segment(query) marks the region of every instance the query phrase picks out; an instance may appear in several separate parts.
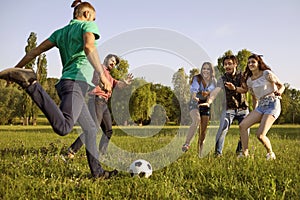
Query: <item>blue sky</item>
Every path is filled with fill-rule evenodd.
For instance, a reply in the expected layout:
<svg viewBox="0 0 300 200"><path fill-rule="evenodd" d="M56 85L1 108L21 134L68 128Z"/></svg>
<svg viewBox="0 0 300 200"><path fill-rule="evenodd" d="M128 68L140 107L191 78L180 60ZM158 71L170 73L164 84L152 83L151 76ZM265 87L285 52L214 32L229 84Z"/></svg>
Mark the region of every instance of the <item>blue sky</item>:
<svg viewBox="0 0 300 200"><path fill-rule="evenodd" d="M198 0L175 1L171 0L153 0L149 1L137 0L112 0L108 1L92 0L91 3L95 6L97 13L96 22L100 28L101 38L99 42L100 56L102 60L109 48L102 52L101 45L120 35L133 30L153 27L174 32L188 38L197 44L206 52L213 64L217 64L217 60L226 50L232 50L234 54L243 49L249 50L263 55L265 61L284 83L289 83L293 88L300 89L299 66L298 61L300 49L300 0L254 0L250 1L228 0L219 1L215 0L206 1ZM71 0L53 0L49 1L33 0L22 1L18 0L3 1L0 15L2 20L0 22L1 27L0 36L1 40L0 55L0 70L14 66L24 54L24 49L30 32L37 32L38 44L48 37L54 30L68 24L72 17ZM130 53L122 56L127 59L132 68L140 66L139 71L148 71L155 62L154 71L147 72L149 77L164 74L156 66L172 66L174 71L184 66L187 72L194 66L177 56L172 55L168 52L157 51L153 49ZM46 53L48 62L48 76L58 78L61 74L61 67L59 55L57 50L51 50ZM124 41L118 45L127 47L131 41ZM193 63L200 68L203 60L199 58L199 63ZM138 70L132 72L135 76L139 76ZM177 48L183 48L183 44L179 43ZM175 46L177 41L173 40Z"/></svg>

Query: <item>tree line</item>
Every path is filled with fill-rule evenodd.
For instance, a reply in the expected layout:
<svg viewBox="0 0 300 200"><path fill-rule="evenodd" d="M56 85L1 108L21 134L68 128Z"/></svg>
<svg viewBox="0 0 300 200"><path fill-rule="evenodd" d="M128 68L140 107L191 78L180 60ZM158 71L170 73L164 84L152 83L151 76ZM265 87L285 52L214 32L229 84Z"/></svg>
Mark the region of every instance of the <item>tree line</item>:
<svg viewBox="0 0 300 200"><path fill-rule="evenodd" d="M182 66L173 74L172 81L173 88L159 84L148 82L144 79L139 77L135 77L131 85L123 89L115 89L109 102L109 107L112 113L113 122L118 125L162 125L167 124L186 125L190 124L191 120L189 114L188 105L190 98L190 83L193 76L199 73L199 68L192 68L187 74ZM36 125L38 117L42 115L41 111L34 104L26 93L17 85L13 83L8 83L4 80L0 80L0 112L1 116L0 121L0 125L8 124ZM282 124L286 123L293 124L300 124L300 91L290 87L289 83L285 83L286 89L282 96L282 113L275 123ZM55 102L59 105L60 101L55 89L55 85L59 80L56 78L47 78L47 61L45 53L30 62L25 68L36 70L38 80ZM128 61L123 59L117 67L111 71L113 77L120 80L128 73L129 65ZM244 48L236 54L239 61L239 70L243 72L247 64L247 58L252 53ZM215 101L211 118L212 122L219 117L222 107L222 98L218 97ZM229 50L219 57L217 66L215 66L216 78L219 78L224 72L222 65L222 59L225 55L234 54ZM37 38L36 34L32 32L29 37L25 49L25 53L37 46ZM250 110L252 110L251 95L247 94Z"/></svg>

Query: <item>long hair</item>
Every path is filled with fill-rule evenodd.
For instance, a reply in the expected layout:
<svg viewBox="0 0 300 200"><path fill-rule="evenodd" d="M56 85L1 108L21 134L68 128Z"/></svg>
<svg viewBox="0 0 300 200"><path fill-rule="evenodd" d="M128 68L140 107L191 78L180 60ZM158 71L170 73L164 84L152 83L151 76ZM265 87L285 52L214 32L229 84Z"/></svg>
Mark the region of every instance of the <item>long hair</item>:
<svg viewBox="0 0 300 200"><path fill-rule="evenodd" d="M258 62L258 66L259 70L263 70L261 71L267 70L271 70L271 68L266 65L262 59L260 55L254 54L253 54L248 57L248 62L249 60L250 59L254 59ZM246 68L243 74L244 83L245 82L246 82L248 78L252 76L252 72L249 68L247 63L247 65Z"/></svg>
<svg viewBox="0 0 300 200"><path fill-rule="evenodd" d="M72 3L71 7L73 8L74 7L73 15L73 19L76 19L78 17L82 16L82 15L86 8L93 10L95 13L95 8L88 2L81 2L81 0L76 0Z"/></svg>
<svg viewBox="0 0 300 200"><path fill-rule="evenodd" d="M192 80L195 78L197 78L198 83L200 84L204 79L203 80L203 75L202 71L204 66L207 65L209 66L210 76L208 83L205 83L206 85L212 83L212 81L215 85L216 84L215 73L214 69L211 63L209 62L204 62L202 65L201 69L199 74L195 75Z"/></svg>

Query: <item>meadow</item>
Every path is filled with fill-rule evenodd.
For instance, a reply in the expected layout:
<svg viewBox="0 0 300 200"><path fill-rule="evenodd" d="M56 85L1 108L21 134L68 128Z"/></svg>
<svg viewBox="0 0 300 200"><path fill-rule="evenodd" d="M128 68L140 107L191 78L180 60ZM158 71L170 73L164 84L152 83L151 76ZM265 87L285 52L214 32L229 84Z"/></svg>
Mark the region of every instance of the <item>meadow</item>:
<svg viewBox="0 0 300 200"><path fill-rule="evenodd" d="M64 137L57 136L49 126L24 127L20 126L0 126L0 199L256 199L300 199L300 125L274 125L268 134L278 159L269 162L265 158L266 153L263 145L259 143L255 136L256 127L251 129L250 144L251 157L246 159L237 159L235 152L238 137L238 126L232 126L226 138L223 157L214 158L213 149L214 134L212 130L208 135L205 148L205 156L199 158L197 152L196 137L193 141L191 149L186 153L176 154L176 159L162 167L158 167L158 162L162 163L167 159L167 155L156 158L157 162L151 161L154 171L150 178L131 177L127 171L121 170L117 176L107 180L95 179L91 178L85 155L85 150L81 149L74 159L64 162L60 156L79 134L76 130ZM175 152L181 152L181 145L188 127L184 127L179 134L177 127L165 127L157 133L152 131L158 128L147 128L133 127L121 129L114 127L114 135L111 142L112 146L116 146L129 152L138 152L140 156L158 150L171 143L178 134L179 141L170 146ZM130 158L115 156L114 160L126 166L125 161L131 162ZM113 167L104 163L104 168L109 169ZM137 138L140 133L147 134ZM127 134L128 131L134 135Z"/></svg>

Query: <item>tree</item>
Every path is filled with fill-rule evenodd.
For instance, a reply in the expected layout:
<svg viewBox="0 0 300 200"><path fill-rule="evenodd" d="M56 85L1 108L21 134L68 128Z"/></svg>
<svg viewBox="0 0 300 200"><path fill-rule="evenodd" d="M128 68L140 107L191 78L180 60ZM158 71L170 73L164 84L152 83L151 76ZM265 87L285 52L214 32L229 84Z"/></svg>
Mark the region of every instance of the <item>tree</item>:
<svg viewBox="0 0 300 200"><path fill-rule="evenodd" d="M200 70L198 68L194 68L190 70L189 81L190 85L191 84L193 80L192 80L194 76L200 73Z"/></svg>
<svg viewBox="0 0 300 200"><path fill-rule="evenodd" d="M129 103L129 110L132 118L134 122L138 123L141 127L146 121L147 125L150 119L152 108L155 104L156 100L156 95L155 93L151 91L151 84L142 79L135 79L135 80L132 84L133 93L132 94Z"/></svg>
<svg viewBox="0 0 300 200"><path fill-rule="evenodd" d="M33 110L35 110L33 107L33 103L32 101L25 91L23 91L22 98L22 102L20 106L21 112L22 110L23 125L28 125L30 117L34 118L33 117ZM36 33L31 32L31 33L28 39L27 40L27 45L25 48L25 53L27 53L31 50L37 46L37 38ZM33 69L35 62L36 59L34 59L28 63L25 67L27 69Z"/></svg>
<svg viewBox="0 0 300 200"><path fill-rule="evenodd" d="M156 116L158 122L163 120L161 119L165 117L166 117L165 122L174 121L176 118L176 109L177 109L173 103L173 99L175 95L171 88L167 86L164 86L160 84L151 84L151 91L153 91L156 95L156 106L155 106L153 115ZM157 116L159 115L158 112L161 112L162 115L162 118L160 118ZM151 119L152 120L156 121L154 120L152 116Z"/></svg>
<svg viewBox="0 0 300 200"><path fill-rule="evenodd" d="M18 107L21 103L20 101L23 100L19 97L22 95L22 91L12 85L7 85L6 81L2 80L0 80L0 123L1 125L8 124L12 124L15 122L15 118L20 115Z"/></svg>
<svg viewBox="0 0 300 200"><path fill-rule="evenodd" d="M176 123L179 124L187 124L190 122L190 118L188 114L186 113L189 113L188 104L190 98L190 94L188 77L185 73L184 68L181 68L173 75L172 79L172 83L174 88L174 93L175 95L173 99L173 103L177 108L176 112L177 118Z"/></svg>
<svg viewBox="0 0 300 200"><path fill-rule="evenodd" d="M119 64L114 68L112 69L110 73L112 77L118 80L122 80L128 73L128 71L129 65L127 60L123 59L121 59Z"/></svg>

